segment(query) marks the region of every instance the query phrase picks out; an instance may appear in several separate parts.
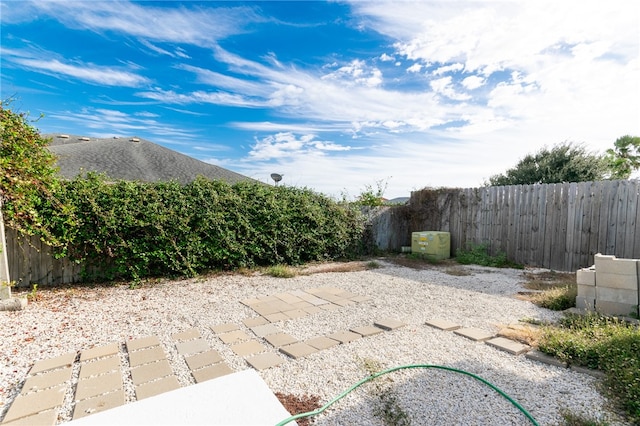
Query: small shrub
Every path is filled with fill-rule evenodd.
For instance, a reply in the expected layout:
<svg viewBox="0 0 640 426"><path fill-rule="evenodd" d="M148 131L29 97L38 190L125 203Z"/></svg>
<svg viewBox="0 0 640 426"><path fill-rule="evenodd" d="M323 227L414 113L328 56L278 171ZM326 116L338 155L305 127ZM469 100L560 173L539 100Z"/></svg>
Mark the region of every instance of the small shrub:
<svg viewBox="0 0 640 426"><path fill-rule="evenodd" d="M266 268L265 274L273 277L282 278L291 278L297 275L295 270L285 265L276 265Z"/></svg>
<svg viewBox="0 0 640 426"><path fill-rule="evenodd" d="M633 424L640 422L640 328L617 318L601 316L597 314L567 315L555 326L545 326L539 349L569 363L602 370L605 375L603 390L627 415Z"/></svg>
<svg viewBox="0 0 640 426"><path fill-rule="evenodd" d="M379 262L373 261L368 261L366 265L367 269L378 269L382 267Z"/></svg>
<svg viewBox="0 0 640 426"><path fill-rule="evenodd" d="M531 297L531 301L537 305L544 308L556 311L562 311L574 307L577 294L577 286L574 282L573 284L567 285L563 287L552 288L548 290L544 290L539 293L534 293Z"/></svg>
<svg viewBox="0 0 640 426"><path fill-rule="evenodd" d="M562 426L609 426L609 422L593 419L582 414L577 414L565 409L561 411L561 415L563 419Z"/></svg>
<svg viewBox="0 0 640 426"><path fill-rule="evenodd" d="M461 264L474 264L483 266L503 268L513 268L522 269L523 266L507 259L505 252L500 252L493 256L489 254L488 247L484 244L474 244L469 246L466 250L460 249L456 250L456 260Z"/></svg>

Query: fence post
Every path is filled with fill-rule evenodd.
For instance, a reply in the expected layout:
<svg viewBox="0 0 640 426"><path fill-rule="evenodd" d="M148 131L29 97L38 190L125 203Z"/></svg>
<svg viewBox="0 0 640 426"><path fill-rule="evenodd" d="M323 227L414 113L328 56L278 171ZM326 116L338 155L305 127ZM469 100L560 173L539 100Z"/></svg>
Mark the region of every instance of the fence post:
<svg viewBox="0 0 640 426"><path fill-rule="evenodd" d="M0 300L5 300L11 298L11 289L9 285L10 279L8 267L7 250L5 235L3 218L2 213L2 200L0 197Z"/></svg>

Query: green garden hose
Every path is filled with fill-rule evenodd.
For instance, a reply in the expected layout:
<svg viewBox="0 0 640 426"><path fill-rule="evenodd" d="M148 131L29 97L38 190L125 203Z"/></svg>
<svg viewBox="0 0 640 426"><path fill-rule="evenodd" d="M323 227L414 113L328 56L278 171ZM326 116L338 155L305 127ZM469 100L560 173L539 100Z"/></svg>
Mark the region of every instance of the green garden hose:
<svg viewBox="0 0 640 426"><path fill-rule="evenodd" d="M423 364L411 364L390 368L373 374L361 380L346 390L323 406L316 410L295 415L281 421L275 426L283 426L299 418L314 416L319 414L357 388L363 384L378 377L398 370L419 368L430 369L428 368L440 369L462 374L467 375L483 383L491 388L511 403L528 418L533 425L540 426L532 415L517 402L503 391L496 386L484 379L472 373L466 371L444 366Z"/></svg>

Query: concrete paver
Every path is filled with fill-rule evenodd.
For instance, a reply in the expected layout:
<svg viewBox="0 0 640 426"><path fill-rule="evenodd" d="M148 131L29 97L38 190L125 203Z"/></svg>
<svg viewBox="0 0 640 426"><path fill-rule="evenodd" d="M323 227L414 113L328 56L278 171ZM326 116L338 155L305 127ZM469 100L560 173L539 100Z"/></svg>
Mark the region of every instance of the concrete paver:
<svg viewBox="0 0 640 426"><path fill-rule="evenodd" d="M426 325L428 325L435 328L446 331L452 331L461 328L461 326L453 322L447 320L441 319L433 319L426 322Z"/></svg>
<svg viewBox="0 0 640 426"><path fill-rule="evenodd" d="M93 397L123 388L122 374L119 370L114 372L99 376L80 380L77 384L74 400L77 401Z"/></svg>
<svg viewBox="0 0 640 426"><path fill-rule="evenodd" d="M32 367L29 372L29 374L35 374L44 371L58 368L66 366L71 366L76 358L77 354L76 352L72 352L53 358L36 362Z"/></svg>
<svg viewBox="0 0 640 426"><path fill-rule="evenodd" d="M304 341L305 343L319 350L323 350L340 344L340 342L336 340L323 336Z"/></svg>
<svg viewBox="0 0 640 426"><path fill-rule="evenodd" d="M192 370L192 374L197 384L204 381L214 379L234 372L226 363L221 363L212 365L193 371Z"/></svg>
<svg viewBox="0 0 640 426"><path fill-rule="evenodd" d="M257 336L259 337L263 337L267 336L271 334L276 334L282 331L279 328L272 324L264 324L266 325L261 325L253 327L251 327L251 331Z"/></svg>
<svg viewBox="0 0 640 426"><path fill-rule="evenodd" d="M563 368L567 368L568 364L554 357L544 353L537 350L533 350L525 354L525 358L535 361Z"/></svg>
<svg viewBox="0 0 640 426"><path fill-rule="evenodd" d="M265 340L267 340L271 345L275 347L279 347L291 344L298 342L296 338L288 334L284 333L278 333L276 334L272 334L265 336Z"/></svg>
<svg viewBox="0 0 640 426"><path fill-rule="evenodd" d="M104 346L97 347L82 351L80 357L80 362L96 358L100 358L117 354L119 351L119 344L114 343Z"/></svg>
<svg viewBox="0 0 640 426"><path fill-rule="evenodd" d="M381 328L373 326L358 326L360 327L355 327L350 329L350 331L359 334L363 337L366 337L382 333L383 331Z"/></svg>
<svg viewBox="0 0 640 426"><path fill-rule="evenodd" d="M252 309L258 313L260 315L265 316L271 314L277 313L281 311L279 307L274 305L267 302L263 302L265 303L255 304L257 305L252 305Z"/></svg>
<svg viewBox="0 0 640 426"><path fill-rule="evenodd" d="M502 337L497 337L484 342L487 344L498 349L505 351L514 355L519 355L528 351L532 348L527 345L518 342Z"/></svg>
<svg viewBox="0 0 640 426"><path fill-rule="evenodd" d="M190 356L185 357L185 360L190 370L194 370L213 364L220 362L223 359L216 350L210 349L210 350Z"/></svg>
<svg viewBox="0 0 640 426"><path fill-rule="evenodd" d="M192 340L201 337L199 329L193 328L171 335L171 338L175 341L179 341L177 342Z"/></svg>
<svg viewBox="0 0 640 426"><path fill-rule="evenodd" d="M251 328L252 327L269 323L269 321L265 318L261 316L257 317L249 318L243 320L243 324L247 327Z"/></svg>
<svg viewBox="0 0 640 426"><path fill-rule="evenodd" d="M374 326L381 328L388 331L394 330L398 328L400 328L406 325L406 324L400 321L396 320L392 318L386 318L381 320L374 322Z"/></svg>
<svg viewBox="0 0 640 426"><path fill-rule="evenodd" d="M293 310L288 310L283 312L284 316L285 315L290 319L296 319L305 317L309 314L303 309L291 309Z"/></svg>
<svg viewBox="0 0 640 426"><path fill-rule="evenodd" d="M231 350L237 355L242 356L246 356L255 354L266 351L267 348L259 342L253 340L251 341L245 342L237 344L230 346Z"/></svg>
<svg viewBox="0 0 640 426"><path fill-rule="evenodd" d="M129 340L126 342L127 352L131 352L146 348L160 345L159 339L155 336L149 336L141 338Z"/></svg>
<svg viewBox="0 0 640 426"><path fill-rule="evenodd" d="M157 380L137 385L135 388L136 399L140 400L166 392L180 388L180 384L175 376L167 376Z"/></svg>
<svg viewBox="0 0 640 426"><path fill-rule="evenodd" d="M42 412L17 419L12 421L6 422L0 422L4 426L32 426L36 425L49 426L53 426L57 423L58 409L50 409Z"/></svg>
<svg viewBox="0 0 640 426"><path fill-rule="evenodd" d="M119 390L111 393L80 401L74 406L73 419L81 418L94 413L102 411L122 405L125 403L125 395L123 390Z"/></svg>
<svg viewBox="0 0 640 426"><path fill-rule="evenodd" d="M481 329L475 328L463 328L455 330L454 329L454 333L478 342L483 342L490 339L494 337L493 334Z"/></svg>
<svg viewBox="0 0 640 426"><path fill-rule="evenodd" d="M280 347L279 351L295 359L301 358L313 354L319 351L317 349L307 344L302 342L296 343Z"/></svg>
<svg viewBox="0 0 640 426"><path fill-rule="evenodd" d="M253 305L260 303L262 301L258 298L249 298L241 301L241 303L245 305L246 306L250 307Z"/></svg>
<svg viewBox="0 0 640 426"><path fill-rule="evenodd" d="M43 390L66 382L70 380L72 375L72 367L64 367L54 370L50 370L38 375L28 377L23 386L21 392L23 394L34 391Z"/></svg>
<svg viewBox="0 0 640 426"><path fill-rule="evenodd" d="M80 368L79 378L82 379L93 376L98 375L104 374L112 371L120 369L120 360L119 356L115 355L107 358L103 358L96 361L91 361L83 363Z"/></svg>
<svg viewBox="0 0 640 426"><path fill-rule="evenodd" d="M287 320L289 319L289 317L281 312L279 312L272 314L268 314L264 316L268 321L272 323Z"/></svg>
<svg viewBox="0 0 640 426"><path fill-rule="evenodd" d="M302 309L309 314L315 314L324 311L320 307L312 305L313 306L311 306L304 308Z"/></svg>
<svg viewBox="0 0 640 426"><path fill-rule="evenodd" d="M218 336L223 343L227 344L231 344L236 343L242 341L249 340L251 337L241 330L237 330L230 332L218 335Z"/></svg>
<svg viewBox="0 0 640 426"><path fill-rule="evenodd" d="M173 374L170 364L167 360L162 360L157 362L144 365L131 369L131 375L134 385L140 384Z"/></svg>
<svg viewBox="0 0 640 426"><path fill-rule="evenodd" d="M348 299L336 299L331 302L342 307L353 305L356 303Z"/></svg>
<svg viewBox="0 0 640 426"><path fill-rule="evenodd" d="M358 339L362 336L359 334L348 331L341 331L339 332L327 335L328 338L335 340L341 343L341 344L345 344Z"/></svg>
<svg viewBox="0 0 640 426"><path fill-rule="evenodd" d="M21 394L16 397L6 414L3 420L5 422L11 421L57 407L61 406L64 400L66 386L60 386L25 395Z"/></svg>
<svg viewBox="0 0 640 426"><path fill-rule="evenodd" d="M164 359L166 359L166 354L161 346L153 346L135 352L129 353L129 362L131 367L142 365Z"/></svg>
<svg viewBox="0 0 640 426"><path fill-rule="evenodd" d="M193 354L203 352L209 349L208 343L203 339L195 339L197 340L192 340L184 342L176 343L176 348L179 354L184 355Z"/></svg>
<svg viewBox="0 0 640 426"><path fill-rule="evenodd" d="M240 328L237 324L233 323L222 323L224 324L220 324L213 326L210 327L212 331L216 334L218 334L227 333L232 331L239 330Z"/></svg>
<svg viewBox="0 0 640 426"><path fill-rule="evenodd" d="M283 358L274 353L269 352L264 354L257 355L246 359L246 360L254 369L258 370L262 370L277 366L285 362Z"/></svg>

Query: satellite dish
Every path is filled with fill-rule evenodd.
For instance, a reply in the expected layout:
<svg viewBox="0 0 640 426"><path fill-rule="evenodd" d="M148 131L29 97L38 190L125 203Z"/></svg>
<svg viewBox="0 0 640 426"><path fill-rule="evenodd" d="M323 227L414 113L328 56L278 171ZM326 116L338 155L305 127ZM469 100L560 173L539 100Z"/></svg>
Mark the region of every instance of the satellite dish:
<svg viewBox="0 0 640 426"><path fill-rule="evenodd" d="M283 175L276 173L272 173L270 176L274 181L276 185L282 180Z"/></svg>

